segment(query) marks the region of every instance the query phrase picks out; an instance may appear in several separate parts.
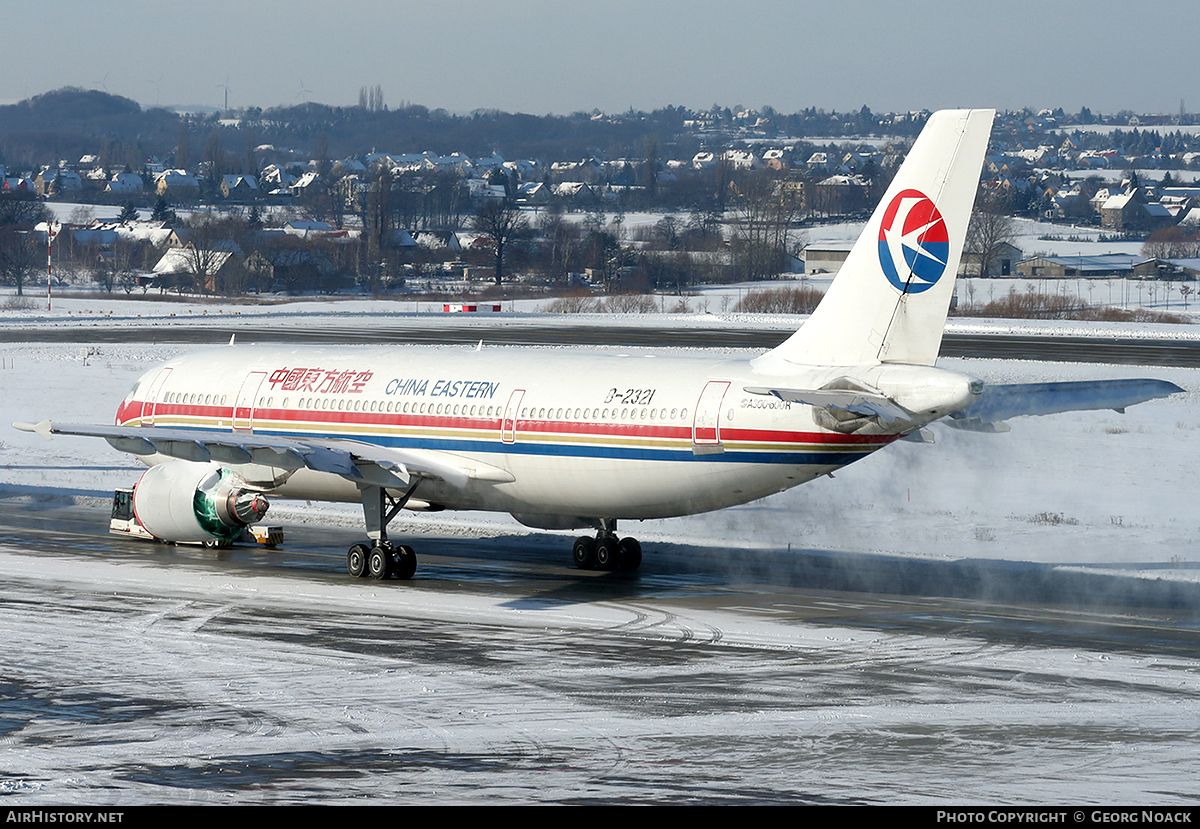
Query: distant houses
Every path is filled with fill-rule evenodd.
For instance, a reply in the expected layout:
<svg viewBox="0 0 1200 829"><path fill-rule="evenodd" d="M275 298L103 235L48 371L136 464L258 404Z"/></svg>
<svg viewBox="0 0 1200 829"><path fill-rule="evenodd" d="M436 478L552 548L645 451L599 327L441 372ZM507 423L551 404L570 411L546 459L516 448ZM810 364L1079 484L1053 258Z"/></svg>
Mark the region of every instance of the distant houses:
<svg viewBox="0 0 1200 829"><path fill-rule="evenodd" d="M783 243L776 238L773 264L752 274L757 279L788 271L790 246L801 233L819 238L822 224L868 215L905 154L910 136L929 113L917 112L874 118L869 114L843 114L827 123L838 128L807 141L772 125L779 115L717 108L680 119L693 134L689 141L574 143L566 158L511 159L487 148L478 157L440 146L437 151L398 147L332 159L323 151L247 141L223 142L228 153L196 162L198 144L137 162L128 149L107 142L73 162L49 157L19 174L0 166L0 194L122 206L123 228L104 222L83 228L84 209L61 238L64 256L73 244L90 269L122 246L130 229L144 227L129 212L156 204L156 216L171 223L145 231L159 285L183 284L188 260L197 290L226 290L229 286L298 292L354 283L373 291L440 277L443 264L457 274L474 272L495 244L487 236L470 231L472 214L491 202L510 202L525 210L529 226L512 249L511 265L542 288L592 269L608 285L610 263L638 287L701 279L738 279L742 245L736 231L751 221L736 214L745 199L767 191L788 208ZM1136 240L1167 227L1192 240L1200 236L1200 189L1181 175L1153 181L1146 170L1158 164L1200 166L1200 152L1177 153L1167 140L1122 137L1109 149L1097 147L1108 140L1061 129L1062 114L1025 112L1000 116L980 185L1008 213L1100 229L1106 239ZM999 243L986 257L968 248L960 261L962 275L995 278L1193 278L1197 270L1189 248L1155 243L1145 248L1164 258L1028 255L1010 242ZM232 216L241 250L224 249L171 216L173 208L184 217L210 209L222 221ZM834 273L851 252L849 242L813 241L802 254L807 273ZM197 272L197 248L225 254ZM851 127L896 125L897 129L851 133ZM233 119L213 122L213 132L237 126ZM645 220L644 213L658 213L665 230ZM621 123L623 116L595 115L595 119ZM588 217L563 215L588 210Z"/></svg>
<svg viewBox="0 0 1200 829"><path fill-rule="evenodd" d="M77 172L65 169L44 169L38 173L34 180L34 188L37 195L45 197L60 196L83 190L83 180Z"/></svg>
<svg viewBox="0 0 1200 829"><path fill-rule="evenodd" d="M115 195L129 197L141 195L144 191L145 187L142 177L138 174L121 172L113 175L106 183L105 192Z"/></svg>
<svg viewBox="0 0 1200 829"><path fill-rule="evenodd" d="M256 177L252 175L223 175L219 187L221 194L225 199L237 199L244 200L257 197L260 191Z"/></svg>
<svg viewBox="0 0 1200 829"><path fill-rule="evenodd" d="M198 179L185 171L176 169L165 170L158 178L155 190L158 195L176 201L188 201L196 199L199 195L200 187Z"/></svg>

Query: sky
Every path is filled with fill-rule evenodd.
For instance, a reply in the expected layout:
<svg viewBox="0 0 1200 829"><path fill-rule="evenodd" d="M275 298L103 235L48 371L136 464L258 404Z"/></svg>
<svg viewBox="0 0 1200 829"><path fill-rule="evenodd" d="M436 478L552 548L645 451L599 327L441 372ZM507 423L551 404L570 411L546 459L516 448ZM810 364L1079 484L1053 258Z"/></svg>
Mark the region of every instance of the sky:
<svg viewBox="0 0 1200 829"><path fill-rule="evenodd" d="M605 0L341 0L256 0L115 0L111 3L55 0L42 4L5 3L5 72L0 73L0 102L9 103L64 86L103 89L146 104L222 107L227 86L230 107L289 105L307 100L335 105L356 105L360 87L379 85L390 108L406 102L457 112L492 109L534 114L655 109L666 105L771 107L787 113L811 106L846 111L866 105L876 112L965 107L1092 109L1096 112L1172 113L1200 106L1188 66L1200 26L1200 4L1190 0L1161 0L1152 5L1121 0L905 0L857 0L853 4L776 0Z"/></svg>

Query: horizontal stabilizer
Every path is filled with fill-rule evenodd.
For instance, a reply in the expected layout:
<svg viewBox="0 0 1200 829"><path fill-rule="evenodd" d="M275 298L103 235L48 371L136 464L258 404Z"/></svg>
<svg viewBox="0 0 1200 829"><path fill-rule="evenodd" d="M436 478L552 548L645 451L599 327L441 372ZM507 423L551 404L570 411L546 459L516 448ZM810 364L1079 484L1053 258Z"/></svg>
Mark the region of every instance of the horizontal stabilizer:
<svg viewBox="0 0 1200 829"><path fill-rule="evenodd" d="M46 440L50 440L52 435L51 430L51 421L47 420L43 420L35 424L27 422L12 422L12 426L16 429L22 431L38 434Z"/></svg>
<svg viewBox="0 0 1200 829"><path fill-rule="evenodd" d="M820 408L846 411L863 416L879 418L888 423L900 420L910 421L913 414L880 393L865 390L849 389L794 389L759 387L745 387L745 391L753 394L773 396L781 400L799 403Z"/></svg>
<svg viewBox="0 0 1200 829"><path fill-rule="evenodd" d="M1045 415L1071 411L1112 409L1120 412L1129 406L1185 391L1181 387L1166 381L1150 379L1120 379L1114 380L1079 381L1022 384L987 385L977 401L963 409L952 413L947 423L952 426L980 431L988 431L985 424L995 424L1013 417L1032 415Z"/></svg>

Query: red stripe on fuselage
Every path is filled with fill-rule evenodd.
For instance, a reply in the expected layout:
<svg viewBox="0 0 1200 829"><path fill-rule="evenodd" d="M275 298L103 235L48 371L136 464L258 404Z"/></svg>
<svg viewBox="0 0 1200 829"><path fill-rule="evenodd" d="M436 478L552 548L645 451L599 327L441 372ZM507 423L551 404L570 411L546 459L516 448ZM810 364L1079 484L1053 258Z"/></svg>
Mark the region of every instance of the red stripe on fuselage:
<svg viewBox="0 0 1200 829"><path fill-rule="evenodd" d="M258 408L254 412L254 421L268 420L278 424L301 426L337 426L430 428L448 430L469 430L500 433L501 417L484 418L458 415L405 414L331 410ZM691 424L672 425L544 420L517 420L518 434L590 437L655 439L691 441ZM726 441L790 444L862 445L884 445L895 440L897 435L848 435L836 433L755 429L721 426L721 438ZM186 417L231 422L233 417L232 407L195 404L160 404L155 409L155 419ZM132 401L118 408L117 424L140 420L142 401Z"/></svg>

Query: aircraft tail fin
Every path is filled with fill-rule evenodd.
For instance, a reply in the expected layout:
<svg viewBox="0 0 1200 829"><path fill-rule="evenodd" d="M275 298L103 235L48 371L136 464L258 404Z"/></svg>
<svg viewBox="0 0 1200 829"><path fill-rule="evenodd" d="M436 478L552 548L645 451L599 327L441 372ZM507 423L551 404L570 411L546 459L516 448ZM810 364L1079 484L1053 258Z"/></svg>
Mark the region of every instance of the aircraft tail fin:
<svg viewBox="0 0 1200 829"><path fill-rule="evenodd" d="M808 321L788 340L759 359L763 364L852 365L883 363L933 365L938 353L994 115L994 110L950 110L933 113L826 294Z"/></svg>

